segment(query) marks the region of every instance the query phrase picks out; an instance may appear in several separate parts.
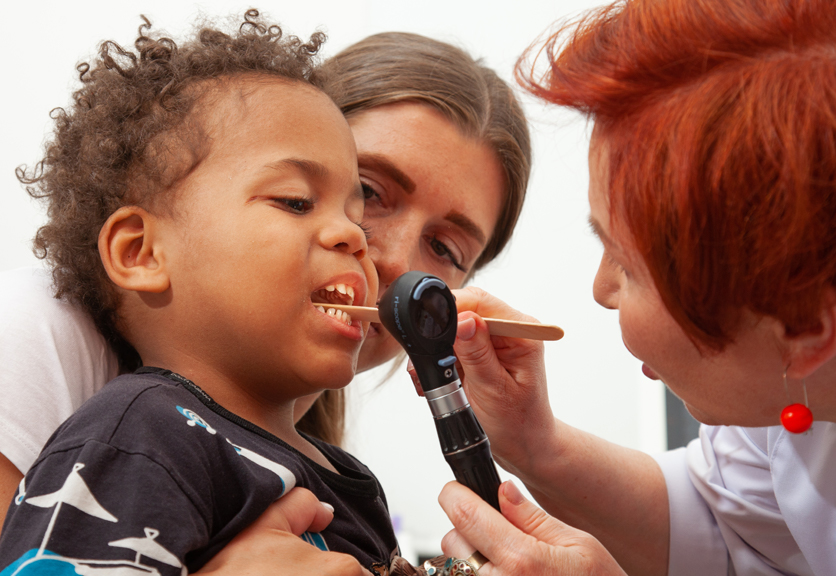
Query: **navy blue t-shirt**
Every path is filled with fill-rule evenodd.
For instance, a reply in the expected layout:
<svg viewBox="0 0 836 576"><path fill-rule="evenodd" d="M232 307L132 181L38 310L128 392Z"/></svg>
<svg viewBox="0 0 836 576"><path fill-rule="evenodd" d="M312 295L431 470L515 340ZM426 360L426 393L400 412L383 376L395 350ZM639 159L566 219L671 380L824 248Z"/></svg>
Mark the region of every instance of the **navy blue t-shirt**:
<svg viewBox="0 0 836 576"><path fill-rule="evenodd" d="M397 545L381 486L368 469L342 449L311 439L340 474L320 466L273 435L227 411L186 378L161 369L142 368L136 374L119 376L87 402L57 430L22 482L9 509L0 542L0 576L35 574L144 574L179 575L198 570L240 532L256 520L268 506L295 485L304 487L335 508L334 520L322 533L302 536L319 548L351 554L365 567L388 562Z"/></svg>

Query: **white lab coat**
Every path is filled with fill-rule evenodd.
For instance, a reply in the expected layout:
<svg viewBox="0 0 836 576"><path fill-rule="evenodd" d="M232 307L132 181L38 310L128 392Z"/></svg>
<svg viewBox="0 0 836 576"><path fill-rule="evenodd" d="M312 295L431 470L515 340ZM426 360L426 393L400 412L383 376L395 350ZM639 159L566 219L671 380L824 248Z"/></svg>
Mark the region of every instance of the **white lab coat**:
<svg viewBox="0 0 836 576"><path fill-rule="evenodd" d="M823 576L836 574L836 423L816 422L806 435L792 435L781 427L754 428L701 426L700 437L683 448L656 457L666 478L670 505L671 529L669 576L742 576L791 574Z"/></svg>

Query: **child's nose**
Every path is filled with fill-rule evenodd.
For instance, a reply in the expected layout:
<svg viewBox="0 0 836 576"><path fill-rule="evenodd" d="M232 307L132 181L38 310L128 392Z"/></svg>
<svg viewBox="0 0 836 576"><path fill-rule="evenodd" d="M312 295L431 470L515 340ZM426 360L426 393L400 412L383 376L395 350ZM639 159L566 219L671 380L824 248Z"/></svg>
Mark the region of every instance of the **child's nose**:
<svg viewBox="0 0 836 576"><path fill-rule="evenodd" d="M368 250L365 231L357 224L346 217L333 222L323 230L322 239L323 246L329 249L339 250L354 255L359 259L365 256Z"/></svg>

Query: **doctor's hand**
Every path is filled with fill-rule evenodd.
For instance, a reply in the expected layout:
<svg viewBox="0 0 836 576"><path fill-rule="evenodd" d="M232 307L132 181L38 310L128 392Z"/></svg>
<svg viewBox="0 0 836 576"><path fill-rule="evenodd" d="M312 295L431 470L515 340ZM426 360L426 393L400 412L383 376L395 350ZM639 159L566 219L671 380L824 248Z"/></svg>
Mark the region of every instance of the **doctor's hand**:
<svg viewBox="0 0 836 576"><path fill-rule="evenodd" d="M504 482L498 491L502 515L468 489L453 481L445 486L438 500L455 528L443 538L442 547L446 556L467 559L476 549L490 560L478 569L479 576L583 576L626 576L626 574L598 540L586 533L571 527L552 517L526 499L512 482Z"/></svg>
<svg viewBox="0 0 836 576"><path fill-rule="evenodd" d="M294 488L269 507L257 521L237 536L196 574L219 576L271 576L278 573L314 574L325 576L372 576L355 558L346 554L322 551L298 537L306 531L319 532L328 526L333 519L333 511L322 504L313 493L303 488Z"/></svg>
<svg viewBox="0 0 836 576"><path fill-rule="evenodd" d="M542 456L550 441L557 438L556 421L549 405L545 369L543 342L525 339L491 336L482 317L537 322L537 320L514 309L481 289L469 287L454 291L458 312L458 329L455 349L461 368L462 383L469 401L490 440L493 454L503 467L512 471L531 471L531 460Z"/></svg>

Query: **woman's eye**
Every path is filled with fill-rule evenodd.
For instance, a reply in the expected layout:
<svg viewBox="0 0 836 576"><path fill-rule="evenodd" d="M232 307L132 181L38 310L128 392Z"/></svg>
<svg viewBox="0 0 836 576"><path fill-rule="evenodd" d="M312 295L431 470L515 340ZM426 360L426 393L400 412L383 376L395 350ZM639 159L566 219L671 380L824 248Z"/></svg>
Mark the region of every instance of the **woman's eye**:
<svg viewBox="0 0 836 576"><path fill-rule="evenodd" d="M364 182L361 183L364 195L364 199L368 201L375 198L380 199L380 195L376 192L372 186Z"/></svg>
<svg viewBox="0 0 836 576"><path fill-rule="evenodd" d="M606 256L608 260L611 265L616 271L621 272L626 272L623 266L616 260L607 252L605 251Z"/></svg>
<svg viewBox="0 0 836 576"><path fill-rule="evenodd" d="M448 261L460 271L465 272L465 268L448 247L448 246L433 236L430 240L430 245L434 253Z"/></svg>
<svg viewBox="0 0 836 576"><path fill-rule="evenodd" d="M310 212L313 208L314 204L312 200L301 198L276 198L275 202L286 208L289 211L296 214L304 214Z"/></svg>

